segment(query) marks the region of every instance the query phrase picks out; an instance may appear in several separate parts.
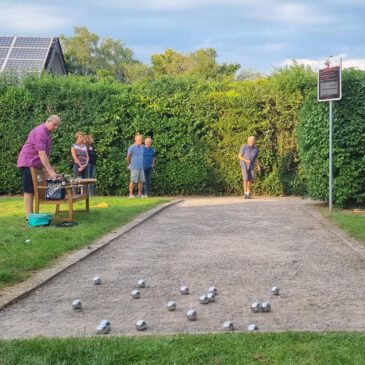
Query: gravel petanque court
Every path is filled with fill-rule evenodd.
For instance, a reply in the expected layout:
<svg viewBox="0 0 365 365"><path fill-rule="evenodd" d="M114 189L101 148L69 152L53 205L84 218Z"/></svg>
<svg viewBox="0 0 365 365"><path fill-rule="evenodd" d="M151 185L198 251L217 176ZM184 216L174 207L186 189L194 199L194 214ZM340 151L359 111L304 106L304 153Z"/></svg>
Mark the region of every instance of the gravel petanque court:
<svg viewBox="0 0 365 365"><path fill-rule="evenodd" d="M289 330L310 331L365 331L365 259L347 245L331 226L318 219L310 203L296 198L282 198L243 200L239 198L188 198L183 202L165 209L107 246L59 275L28 296L0 311L1 338L12 338L42 336L93 336L100 321L107 318L111 324L110 335L168 334L206 332L222 332L224 321L232 321L237 329L246 331L249 324L256 323L260 331L285 331ZM215 302L200 305L199 298L212 284L218 288L218 294ZM271 305L271 313L253 313L250 308L253 301L268 301ZM140 299L131 299L131 293L140 278L145 278L146 288L140 288ZM189 308L195 308L198 313L197 321L188 321L185 315ZM147 322L147 330L139 333L134 325L142 318ZM168 311L166 305L169 300L176 300L176 311ZM82 310L72 310L72 301L81 299ZM270 290L273 285L280 286L280 296L271 295ZM189 286L190 295L180 295L181 285ZM94 285L94 276L101 276L102 285Z"/></svg>

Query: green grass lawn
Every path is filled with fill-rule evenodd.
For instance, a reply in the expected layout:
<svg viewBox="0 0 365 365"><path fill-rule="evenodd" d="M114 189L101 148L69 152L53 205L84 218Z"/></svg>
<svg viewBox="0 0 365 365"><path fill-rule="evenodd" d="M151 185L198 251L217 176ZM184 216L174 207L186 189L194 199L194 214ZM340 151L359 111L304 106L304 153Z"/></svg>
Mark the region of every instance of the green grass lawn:
<svg viewBox="0 0 365 365"><path fill-rule="evenodd" d="M195 335L129 337L48 339L40 338L29 340L0 341L0 365L7 365L56 365L61 364L86 365L159 364L185 364L189 365L200 364L232 365L236 364L303 365L363 365L365 358L365 334L357 333L290 333L264 334L234 333L203 335Z"/></svg>
<svg viewBox="0 0 365 365"><path fill-rule="evenodd" d="M75 219L78 225L71 228L57 228L53 226L42 228L27 228L25 222L22 198L9 198L1 197L0 202L0 288L26 279L35 271L50 265L55 260L67 252L80 248L113 229L131 220L139 214L169 200L163 198L131 199L116 197L96 197L91 199L91 207L104 202L109 206L105 208L91 208L90 213L77 213ZM83 206L84 202L78 204L76 208ZM46 212L47 207L42 207L42 212ZM32 240L27 244L25 240Z"/></svg>
<svg viewBox="0 0 365 365"><path fill-rule="evenodd" d="M336 209L331 212L328 211L327 208L321 207L319 209L323 216L329 219L346 232L353 237L357 239L365 244L365 214L361 213L354 213L352 209L350 210L340 209Z"/></svg>

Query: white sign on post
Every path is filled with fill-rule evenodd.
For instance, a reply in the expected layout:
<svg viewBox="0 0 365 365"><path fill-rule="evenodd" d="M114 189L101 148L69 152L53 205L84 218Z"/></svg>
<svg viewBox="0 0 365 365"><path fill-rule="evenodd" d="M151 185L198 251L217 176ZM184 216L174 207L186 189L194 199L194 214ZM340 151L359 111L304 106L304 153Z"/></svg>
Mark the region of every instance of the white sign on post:
<svg viewBox="0 0 365 365"><path fill-rule="evenodd" d="M340 100L342 97L342 76L341 78L342 70L342 57L328 57L320 60L319 64L318 75L318 101L331 101Z"/></svg>
<svg viewBox="0 0 365 365"><path fill-rule="evenodd" d="M329 210L332 211L333 199L333 101L340 100L342 97L342 57L329 57L321 60L320 59L318 71L318 101L329 101L329 197L328 195Z"/></svg>

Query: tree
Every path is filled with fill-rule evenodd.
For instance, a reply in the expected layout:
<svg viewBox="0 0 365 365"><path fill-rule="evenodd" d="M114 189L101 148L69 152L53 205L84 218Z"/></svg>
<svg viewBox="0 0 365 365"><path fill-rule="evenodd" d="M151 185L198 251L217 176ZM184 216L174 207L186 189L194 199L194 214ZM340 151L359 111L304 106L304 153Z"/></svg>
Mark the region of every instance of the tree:
<svg viewBox="0 0 365 365"><path fill-rule="evenodd" d="M74 36L68 38L64 35L61 35L60 38L64 52L65 59L69 72L82 75L87 75L94 74L95 68L94 62L96 55L99 38L98 34L90 33L86 27L74 27Z"/></svg>
<svg viewBox="0 0 365 365"><path fill-rule="evenodd" d="M139 61L131 63L127 63L123 65L124 74L126 83L131 84L131 83L145 80L149 80L153 78L153 76L151 68L143 63Z"/></svg>
<svg viewBox="0 0 365 365"><path fill-rule="evenodd" d="M171 49L167 49L163 54L156 54L151 56L152 70L155 75L164 75L168 74L173 75L179 74L187 72L190 72L192 68L192 64L189 64L189 60L188 57Z"/></svg>
<svg viewBox="0 0 365 365"><path fill-rule="evenodd" d="M127 71L133 64L136 69L138 66L142 69L143 65L138 61L133 58L133 51L125 46L123 42L109 38L101 38L96 34L91 32L85 27L74 27L74 35L70 37L61 35L61 40L64 50L65 58L67 66L70 72L81 75L93 75L99 78L114 78L121 82L134 81L130 80L131 76L127 76Z"/></svg>
<svg viewBox="0 0 365 365"><path fill-rule="evenodd" d="M62 35L60 37L64 52L66 62L69 72L80 75L90 75L100 79L108 78L117 80L124 83L131 83L142 80L155 78L161 75L193 75L207 79L219 80L227 77L233 79L240 65L238 64L217 63L217 50L210 48L202 49L186 54L177 52L172 49L167 49L163 54L156 54L151 56L152 66L146 65L134 58L132 50L126 47L122 41L109 38L103 38L96 34L89 31L87 27L83 26L79 27L74 27L74 34L69 37Z"/></svg>
<svg viewBox="0 0 365 365"><path fill-rule="evenodd" d="M155 76L168 74L173 75L182 74L195 75L203 77L207 79L215 79L225 77L233 77L240 66L239 64L218 64L216 59L217 55L216 50L210 48L206 49L200 49L194 52L185 54L177 52L172 49L167 49L163 54L156 54L151 56L152 67L152 71Z"/></svg>
<svg viewBox="0 0 365 365"><path fill-rule="evenodd" d="M249 69L241 69L236 78L236 80L242 81L246 80L245 81L251 80L251 81L266 77L265 75L260 72Z"/></svg>

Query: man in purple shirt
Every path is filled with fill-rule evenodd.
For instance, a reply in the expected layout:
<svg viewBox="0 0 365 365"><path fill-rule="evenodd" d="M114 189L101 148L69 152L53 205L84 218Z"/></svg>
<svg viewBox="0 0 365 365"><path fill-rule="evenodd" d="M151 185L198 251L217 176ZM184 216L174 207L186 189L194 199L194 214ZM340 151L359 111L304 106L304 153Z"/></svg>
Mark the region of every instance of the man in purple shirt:
<svg viewBox="0 0 365 365"><path fill-rule="evenodd" d="M51 179L56 179L56 173L49 161L49 156L51 152L52 144L52 139L51 134L59 127L61 120L57 115L51 115L46 121L46 122L36 127L30 132L26 141L22 148L18 158L17 166L21 172L26 218L28 219L29 214L33 212L33 200L34 190L30 168L33 167L38 169L45 168Z"/></svg>

